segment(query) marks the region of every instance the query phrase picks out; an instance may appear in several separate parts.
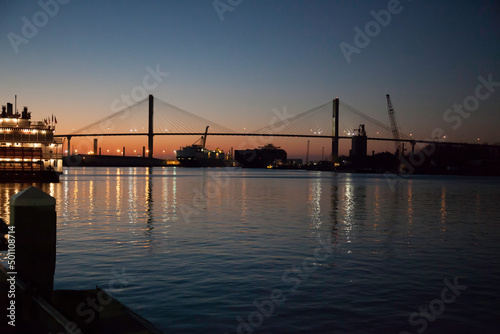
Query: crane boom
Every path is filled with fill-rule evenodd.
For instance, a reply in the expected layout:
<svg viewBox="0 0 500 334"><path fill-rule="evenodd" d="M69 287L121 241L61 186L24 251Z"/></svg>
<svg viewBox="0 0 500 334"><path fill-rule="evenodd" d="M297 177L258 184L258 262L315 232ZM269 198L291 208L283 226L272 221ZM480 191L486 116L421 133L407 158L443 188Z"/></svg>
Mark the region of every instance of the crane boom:
<svg viewBox="0 0 500 334"><path fill-rule="evenodd" d="M400 137L400 129L391 100L389 94L387 94L386 97L387 98L388 110L389 118L392 131L393 139L395 139L394 144L395 142L396 153L394 153L398 156L404 153L401 148L401 142L399 141Z"/></svg>
<svg viewBox="0 0 500 334"><path fill-rule="evenodd" d="M209 126L206 126L206 129L204 134L202 138L202 146L204 150L205 148L206 142L208 130L209 128Z"/></svg>

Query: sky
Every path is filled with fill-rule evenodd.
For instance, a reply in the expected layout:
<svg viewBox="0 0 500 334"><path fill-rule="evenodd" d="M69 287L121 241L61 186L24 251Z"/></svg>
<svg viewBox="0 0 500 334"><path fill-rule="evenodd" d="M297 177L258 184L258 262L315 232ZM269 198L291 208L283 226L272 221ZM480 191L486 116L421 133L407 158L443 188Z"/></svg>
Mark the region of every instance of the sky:
<svg viewBox="0 0 500 334"><path fill-rule="evenodd" d="M145 92L181 108L235 130L256 129L268 125L273 116L272 110L287 108L289 114L297 114L337 98L389 126L385 94L390 94L402 131L419 139L430 139L437 128L451 141L500 143L500 22L500 2L492 0L478 1L432 1L280 0L98 1L64 0L14 1L0 0L0 103L14 102L14 95L18 95L18 104L29 106L35 120L54 114L58 119L57 134L66 134L111 114L131 102L121 97ZM178 138L156 143L155 155L173 151L181 144L190 144L197 138ZM277 141L289 152L289 157L305 157L305 140ZM241 146L241 138L210 139L216 146ZM312 140L311 154L317 157L324 146L329 150L329 142ZM107 138L106 146L112 151L127 140ZM341 141L341 153L347 153L349 143Z"/></svg>

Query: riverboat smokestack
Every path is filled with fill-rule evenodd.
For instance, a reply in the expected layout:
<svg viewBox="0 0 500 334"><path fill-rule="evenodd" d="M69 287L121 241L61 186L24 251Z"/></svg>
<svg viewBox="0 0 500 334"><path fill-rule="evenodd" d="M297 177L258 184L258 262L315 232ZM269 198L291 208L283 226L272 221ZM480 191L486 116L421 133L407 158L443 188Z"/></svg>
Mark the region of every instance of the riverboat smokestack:
<svg viewBox="0 0 500 334"><path fill-rule="evenodd" d="M7 103L7 117L13 117L13 107L12 103Z"/></svg>

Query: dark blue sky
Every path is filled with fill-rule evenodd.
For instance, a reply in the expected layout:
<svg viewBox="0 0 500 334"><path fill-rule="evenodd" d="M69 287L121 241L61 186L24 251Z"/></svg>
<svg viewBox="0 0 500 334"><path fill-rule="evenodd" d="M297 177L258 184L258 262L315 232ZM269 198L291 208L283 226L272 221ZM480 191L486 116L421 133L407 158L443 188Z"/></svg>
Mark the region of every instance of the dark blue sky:
<svg viewBox="0 0 500 334"><path fill-rule="evenodd" d="M424 138L430 138L432 129L442 127L450 140L500 142L498 127L500 123L500 86L479 104L456 129L451 128L459 121L443 121L443 112L474 95L480 76L500 83L500 1L401 1L387 25L372 33L369 44L361 48L347 61L340 46L342 42L355 46L355 26L364 31L367 23L375 20L370 11L386 10L396 1L355 1L243 0L220 16L211 0L167 1L74 1L59 5L58 12L40 25L36 34L13 48L11 32L22 38L23 16L31 22L42 7L34 1L2 1L0 16L0 96L3 105L17 93L22 104L28 105L36 112L57 113L61 131L66 132L112 113L115 101L138 85L142 85L148 67L170 73L151 91L156 97L237 130L243 127L256 128L269 124L272 109L287 107L290 113L298 113L322 104L335 97L388 124L385 94L390 93L403 131ZM51 5L55 0L42 0Z"/></svg>

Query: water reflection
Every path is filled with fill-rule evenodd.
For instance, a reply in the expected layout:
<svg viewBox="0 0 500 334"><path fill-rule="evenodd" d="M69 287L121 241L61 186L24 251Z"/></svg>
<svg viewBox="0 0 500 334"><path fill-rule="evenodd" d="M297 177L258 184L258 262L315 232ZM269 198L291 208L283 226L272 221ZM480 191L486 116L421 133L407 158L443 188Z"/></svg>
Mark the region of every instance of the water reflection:
<svg viewBox="0 0 500 334"><path fill-rule="evenodd" d="M163 221L165 222L170 221L177 222L177 213L178 215L177 206L177 171L175 167L171 173L172 177L162 177L162 197ZM165 171L164 175L168 175L166 171Z"/></svg>
<svg viewBox="0 0 500 334"><path fill-rule="evenodd" d="M122 186L123 178L119 175L121 174L121 170L119 167L116 172L117 176L116 178L115 195L115 210L118 214L118 216L121 216L122 205L121 200L122 196Z"/></svg>
<svg viewBox="0 0 500 334"><path fill-rule="evenodd" d="M445 227L447 211L446 210L446 189L443 185L441 188L441 199L440 203L441 225L442 223L441 229L442 231L446 231L446 225Z"/></svg>
<svg viewBox="0 0 500 334"><path fill-rule="evenodd" d="M413 214L414 216L413 207L413 180L409 180L408 183L407 188L408 186L408 194L407 192L408 200L407 198L408 206L408 214L407 212L408 218L408 223L411 228L413 221Z"/></svg>
<svg viewBox="0 0 500 334"><path fill-rule="evenodd" d="M317 229L321 228L322 223L321 210L321 188L322 184L321 179L315 178L310 184L309 191L309 195L308 202L310 206L310 210L311 224L310 228L311 230L311 235L315 234Z"/></svg>
<svg viewBox="0 0 500 334"><path fill-rule="evenodd" d="M137 208L137 204L138 200L137 195L137 179L134 174L135 170L134 171L128 178L128 201L129 207L128 212L128 216L131 224L136 223L138 215Z"/></svg>
<svg viewBox="0 0 500 334"><path fill-rule="evenodd" d="M331 186L331 197L330 204L331 202L330 215L332 224L331 225L332 244L338 244L338 220L339 198L338 191L339 193L339 188L337 184L337 183L336 179L335 181Z"/></svg>
<svg viewBox="0 0 500 334"><path fill-rule="evenodd" d="M152 175L151 177L152 171L152 167L149 167L146 172L145 194L145 204L147 220L146 221L146 228L145 235L151 237L153 228L154 228L153 223L154 218L153 217L153 188Z"/></svg>
<svg viewBox="0 0 500 334"><path fill-rule="evenodd" d="M243 222L244 223L248 222L246 220L246 219L248 207L247 206L247 180L244 176L241 180L242 180L241 193L241 214Z"/></svg>
<svg viewBox="0 0 500 334"><path fill-rule="evenodd" d="M138 168L111 168L85 169L72 169L66 173L59 184L38 184L40 188L57 199L58 224L78 227L83 224L94 231L110 235L114 232L120 233L125 229L131 242L153 249L173 228L178 229L183 215L178 209L180 205L202 212L217 222L219 217L209 215L229 212L230 218L243 222L243 228L250 228L250 223L260 217L267 219L266 213L279 211L286 219L296 219L301 222L307 222L309 234L325 229L330 230L335 241L342 242L347 253L355 251L360 246L356 243L368 234L386 256L395 256L394 245L404 237L409 245L414 234L418 234L416 223L423 224L415 217L421 217L423 198L427 204L424 210L432 210L434 222L440 221L440 228L444 233L448 228L447 224L451 214L450 193L453 189L446 185L434 186L432 194L418 192L422 183L411 179L397 183L392 191L383 178L367 178L354 175L338 175L333 177L317 174L301 183L300 179L277 181L273 178L260 177L258 173L243 171L231 180L231 188L221 183L227 181L220 171L204 170L194 173L176 169ZM1 184L0 189L0 215L8 222L10 197L32 184ZM471 200L475 205L476 212L480 212L482 204L480 193L475 193ZM300 208L300 216L287 216L286 210ZM124 240L121 234L117 240Z"/></svg>
<svg viewBox="0 0 500 334"><path fill-rule="evenodd" d="M375 185L374 192L373 208L374 222L374 226L377 227L379 226L380 216L381 205L380 202L381 201L380 194L380 186L378 183Z"/></svg>
<svg viewBox="0 0 500 334"><path fill-rule="evenodd" d="M346 243L352 243L352 232L354 228L355 224L355 204L356 199L354 196L354 186L352 183L351 175L346 177L345 189L343 199L343 206L344 216L342 220L343 224L343 229L345 232ZM349 248L348 253L351 253L351 250Z"/></svg>
<svg viewBox="0 0 500 334"><path fill-rule="evenodd" d="M394 214L388 214L394 207L398 207L399 196L400 192L391 192L382 179L372 180L367 185L366 180L355 176L348 175L335 181L331 186L331 209L332 231L333 235L339 234L343 244L343 248L349 254L360 249L359 241L369 235L372 242L381 246L370 251L374 254L381 252L384 256L391 257L396 256L394 244L397 240L401 221L394 219Z"/></svg>

